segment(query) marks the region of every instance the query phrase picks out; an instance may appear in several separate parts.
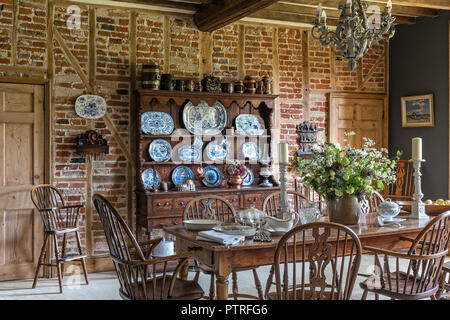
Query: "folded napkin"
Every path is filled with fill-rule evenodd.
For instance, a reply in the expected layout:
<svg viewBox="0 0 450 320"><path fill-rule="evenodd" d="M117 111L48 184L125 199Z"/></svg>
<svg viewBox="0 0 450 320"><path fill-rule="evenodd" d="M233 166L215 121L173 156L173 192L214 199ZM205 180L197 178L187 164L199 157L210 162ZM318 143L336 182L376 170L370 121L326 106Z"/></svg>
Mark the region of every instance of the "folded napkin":
<svg viewBox="0 0 450 320"><path fill-rule="evenodd" d="M245 240L245 236L241 236L231 235L226 234L212 230L209 230L205 231L199 231L196 239L199 240L209 241L219 243L225 245L232 245L240 242Z"/></svg>

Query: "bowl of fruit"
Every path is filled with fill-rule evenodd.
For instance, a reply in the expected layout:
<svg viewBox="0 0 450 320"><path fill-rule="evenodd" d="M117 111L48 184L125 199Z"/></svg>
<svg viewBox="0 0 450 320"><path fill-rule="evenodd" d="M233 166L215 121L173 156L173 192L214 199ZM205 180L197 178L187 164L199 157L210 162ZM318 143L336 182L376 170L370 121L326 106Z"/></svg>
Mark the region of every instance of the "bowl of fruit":
<svg viewBox="0 0 450 320"><path fill-rule="evenodd" d="M449 200L438 199L434 201L432 200L428 200L424 201L426 214L430 216L436 216L446 211L450 211L450 200ZM402 206L402 210L409 212L411 212L411 206L413 203L413 201L398 201L397 203Z"/></svg>

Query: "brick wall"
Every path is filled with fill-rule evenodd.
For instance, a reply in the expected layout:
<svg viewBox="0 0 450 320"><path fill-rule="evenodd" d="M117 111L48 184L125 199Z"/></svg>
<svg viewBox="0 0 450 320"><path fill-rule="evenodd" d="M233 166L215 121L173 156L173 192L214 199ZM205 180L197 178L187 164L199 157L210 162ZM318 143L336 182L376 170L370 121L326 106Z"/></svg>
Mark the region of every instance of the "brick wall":
<svg viewBox="0 0 450 320"><path fill-rule="evenodd" d="M53 142L51 182L63 191L70 203L86 202L88 193L100 193L107 196L123 216L131 223L134 201L127 196L131 178L129 163L110 129L102 119L91 121L79 118L74 111L75 98L88 91L77 71L58 41L53 40L53 65L48 65L48 54L46 45L49 33L47 29L47 0L34 1L20 0L16 32L13 27L15 21L12 0L0 0L0 75L7 76L44 77L48 70L54 71L54 85L51 93L53 130L50 138ZM296 144L296 126L307 117L324 129L327 125L328 98L330 91L360 91L385 93L385 61L378 62L385 54L385 44L375 44L363 59L360 73L348 71L347 62L337 59L329 48L325 48L311 38L309 30L306 37L302 34L305 29L268 25L235 23L212 33L211 54L211 74L227 80L238 79L240 69L247 75L278 77L273 79L279 93L277 116L280 124L280 141L289 143L293 152ZM89 77L89 53L94 49L96 59L93 65L96 78L92 85L96 93L104 97L108 104L108 114L123 142L131 151L129 124L134 120L130 109L133 70L138 74L136 81L138 89L141 65L151 60L178 77L189 78L202 78L201 43L202 35L188 17L166 16L159 13L136 9L136 29L131 31L133 15L129 9L93 6L95 22L89 21L89 6L80 4L81 14L81 30L70 30L66 23L68 18L67 5L59 4L54 7L54 24L72 54L78 61L85 75ZM90 128L98 130L109 140L110 154L89 164L87 160L74 152L76 136ZM83 210L82 238L92 255L100 255L107 252L100 223L95 210L88 212ZM89 47L90 24L95 24L95 48ZM371 72L371 76L362 89L358 88L360 83ZM239 36L244 38L244 48L239 48ZM132 65L132 51L136 53L136 66ZM88 181L89 175L92 179L90 188ZM130 48L134 42L137 48Z"/></svg>

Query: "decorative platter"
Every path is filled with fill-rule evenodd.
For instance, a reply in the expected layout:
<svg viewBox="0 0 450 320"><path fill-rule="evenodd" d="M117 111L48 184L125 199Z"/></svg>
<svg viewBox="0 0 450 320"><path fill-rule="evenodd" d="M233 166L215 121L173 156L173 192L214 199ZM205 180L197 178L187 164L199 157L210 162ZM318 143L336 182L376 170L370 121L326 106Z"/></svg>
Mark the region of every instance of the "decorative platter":
<svg viewBox="0 0 450 320"><path fill-rule="evenodd" d="M196 106L189 101L184 107L183 112L183 121L187 130L193 134L198 135L218 135L225 128L227 119L227 114L224 106L218 101L211 107L203 100Z"/></svg>
<svg viewBox="0 0 450 320"><path fill-rule="evenodd" d="M161 139L157 139L152 142L149 146L149 154L152 159L157 162L160 162L167 161L171 158L172 152L172 148L170 144L170 143L165 140Z"/></svg>
<svg viewBox="0 0 450 320"><path fill-rule="evenodd" d="M107 105L106 100L102 97L95 95L83 95L78 97L75 103L75 110L78 116L88 119L98 119L105 115L107 109Z"/></svg>
<svg viewBox="0 0 450 320"><path fill-rule="evenodd" d="M231 157L230 143L229 141L223 138L224 139L217 139L208 143L205 149L206 155L207 158L211 161L224 161L229 158Z"/></svg>
<svg viewBox="0 0 450 320"><path fill-rule="evenodd" d="M261 158L261 151L258 146L255 142L246 142L241 145L241 157L246 158L250 160L260 160Z"/></svg>
<svg viewBox="0 0 450 320"><path fill-rule="evenodd" d="M248 175L245 178L242 183L243 186L248 186L253 184L254 180L254 175L251 169L249 168L247 168Z"/></svg>
<svg viewBox="0 0 450 320"><path fill-rule="evenodd" d="M173 184L177 185L185 183L186 180L194 180L194 175L190 168L189 168L185 166L177 166L173 171L171 176Z"/></svg>
<svg viewBox="0 0 450 320"><path fill-rule="evenodd" d="M254 236L256 232L256 228L251 227L237 224L222 224L224 225L217 226L213 228L213 230L227 234L231 235L244 236L249 237Z"/></svg>
<svg viewBox="0 0 450 320"><path fill-rule="evenodd" d="M201 219L195 219L193 220L183 220L183 223L186 229L192 231L201 231L213 229L215 227L223 223L219 220Z"/></svg>
<svg viewBox="0 0 450 320"><path fill-rule="evenodd" d="M173 133L174 127L174 122L172 118L169 114L162 112L144 112L141 117L141 129L144 134L161 135L169 135Z"/></svg>
<svg viewBox="0 0 450 320"><path fill-rule="evenodd" d="M241 114L236 117L235 121L236 127L236 133L239 135L252 135L256 136L264 134L265 129L264 120L260 116L249 114Z"/></svg>
<svg viewBox="0 0 450 320"><path fill-rule="evenodd" d="M212 165L209 165L204 168L204 177L202 181L202 182L205 186L213 188L218 186L222 180L222 176L220 171L217 167Z"/></svg>
<svg viewBox="0 0 450 320"><path fill-rule="evenodd" d="M177 150L179 158L182 161L189 162L200 161L201 159L201 149L199 149L192 145L186 145L179 147Z"/></svg>
<svg viewBox="0 0 450 320"><path fill-rule="evenodd" d="M148 169L144 171L143 171L141 176L144 188L146 189L150 189L153 188L154 185L159 186L160 184L161 178L158 172L156 170L156 175L154 174L153 169ZM155 177L155 182L154 180Z"/></svg>

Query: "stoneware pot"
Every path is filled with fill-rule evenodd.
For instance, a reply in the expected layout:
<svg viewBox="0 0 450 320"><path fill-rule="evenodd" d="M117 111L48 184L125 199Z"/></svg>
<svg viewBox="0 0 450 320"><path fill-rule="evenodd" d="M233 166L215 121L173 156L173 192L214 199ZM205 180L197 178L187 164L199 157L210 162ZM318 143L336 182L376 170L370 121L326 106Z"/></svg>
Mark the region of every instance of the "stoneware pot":
<svg viewBox="0 0 450 320"><path fill-rule="evenodd" d="M328 210L329 218L330 222L340 223L346 225L354 225L358 224L361 213L361 204L356 196L351 196L343 198L337 198L333 200L328 201Z"/></svg>
<svg viewBox="0 0 450 320"><path fill-rule="evenodd" d="M237 175L230 175L228 182L229 185L234 188L240 188L243 181L243 180L240 175L236 174Z"/></svg>

